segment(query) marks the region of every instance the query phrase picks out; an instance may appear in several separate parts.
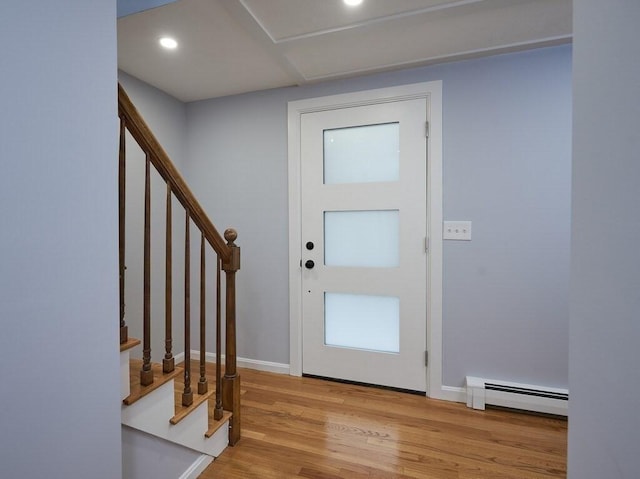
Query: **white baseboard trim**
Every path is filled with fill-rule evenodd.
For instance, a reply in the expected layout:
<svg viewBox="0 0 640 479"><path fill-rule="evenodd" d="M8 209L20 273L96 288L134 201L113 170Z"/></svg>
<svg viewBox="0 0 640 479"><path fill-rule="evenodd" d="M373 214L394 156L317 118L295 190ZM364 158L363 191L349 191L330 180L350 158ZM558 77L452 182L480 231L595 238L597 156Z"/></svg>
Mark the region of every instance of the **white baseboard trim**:
<svg viewBox="0 0 640 479"><path fill-rule="evenodd" d="M238 366L251 369L276 373L281 374L290 375L290 368L289 364L279 363L238 357L237 362Z"/></svg>
<svg viewBox="0 0 640 479"><path fill-rule="evenodd" d="M440 390L435 393L430 395L431 398L436 399L449 401L466 403L467 394L466 393L466 389L461 387L441 386Z"/></svg>
<svg viewBox="0 0 640 479"><path fill-rule="evenodd" d="M213 462L214 458L203 453L178 479L195 479Z"/></svg>
<svg viewBox="0 0 640 479"><path fill-rule="evenodd" d="M269 372L288 375L290 374L290 368L289 364L279 363L239 357L237 359L237 366L244 368ZM216 363L216 354L211 352L205 352L205 362ZM174 356L176 363L184 361L184 353L180 353ZM200 350L191 350L191 359L197 359L200 354ZM221 360L224 364L225 359L225 355L221 354Z"/></svg>

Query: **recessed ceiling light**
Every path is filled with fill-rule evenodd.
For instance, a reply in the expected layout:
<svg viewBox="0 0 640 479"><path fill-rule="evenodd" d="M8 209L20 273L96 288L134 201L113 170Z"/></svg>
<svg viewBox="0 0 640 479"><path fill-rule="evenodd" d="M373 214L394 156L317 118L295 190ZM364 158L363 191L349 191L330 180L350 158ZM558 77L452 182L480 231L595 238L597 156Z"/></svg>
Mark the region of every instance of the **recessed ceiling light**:
<svg viewBox="0 0 640 479"><path fill-rule="evenodd" d="M176 49L178 45L177 41L175 39L168 37L161 37L159 41L160 45L164 48L169 49Z"/></svg>
<svg viewBox="0 0 640 479"><path fill-rule="evenodd" d="M356 6L360 5L363 1L364 0L343 0L344 3L349 6Z"/></svg>

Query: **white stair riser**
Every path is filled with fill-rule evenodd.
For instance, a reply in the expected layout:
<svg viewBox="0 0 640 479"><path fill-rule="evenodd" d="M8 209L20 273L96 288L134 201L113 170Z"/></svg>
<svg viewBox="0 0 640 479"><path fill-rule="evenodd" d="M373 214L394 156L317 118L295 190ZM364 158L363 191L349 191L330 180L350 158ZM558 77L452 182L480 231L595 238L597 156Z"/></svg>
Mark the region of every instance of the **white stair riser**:
<svg viewBox="0 0 640 479"><path fill-rule="evenodd" d="M120 356L120 372L121 394L121 399L124 399L129 396L130 392L129 364L130 360L130 350L121 351Z"/></svg>

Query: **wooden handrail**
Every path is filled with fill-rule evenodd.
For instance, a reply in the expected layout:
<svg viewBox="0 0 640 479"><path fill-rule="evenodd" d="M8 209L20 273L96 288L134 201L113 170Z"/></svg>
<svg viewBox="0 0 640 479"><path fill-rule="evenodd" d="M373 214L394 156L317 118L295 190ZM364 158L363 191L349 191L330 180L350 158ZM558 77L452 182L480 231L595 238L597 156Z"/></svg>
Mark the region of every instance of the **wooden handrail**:
<svg viewBox="0 0 640 479"><path fill-rule="evenodd" d="M169 184L174 195L188 212L193 222L204 235L206 240L212 247L225 261L229 261L232 253L225 241L207 216L185 181L173 164L165 151L159 143L142 117L131 101L124 89L118 83L118 97L119 113L125 120L127 129L144 152L148 154L152 163L165 182Z"/></svg>

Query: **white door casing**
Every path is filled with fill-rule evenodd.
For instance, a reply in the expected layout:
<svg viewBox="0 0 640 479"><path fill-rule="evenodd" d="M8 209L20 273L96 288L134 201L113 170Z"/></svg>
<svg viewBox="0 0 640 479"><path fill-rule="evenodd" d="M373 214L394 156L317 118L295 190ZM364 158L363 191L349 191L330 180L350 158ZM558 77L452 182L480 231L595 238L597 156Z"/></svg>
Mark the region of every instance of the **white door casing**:
<svg viewBox="0 0 640 479"><path fill-rule="evenodd" d="M419 99L426 100L427 116L429 123L429 133L427 143L427 235L428 239L427 268L427 286L424 294L427 300L427 316L426 320L427 336L427 348L429 352L429 366L427 370L427 395L434 397L445 397L442 388L442 200L442 84L438 81L311 99L289 102L289 195L290 303L290 371L292 375L302 375L302 346L303 342L302 319L303 294L309 291L303 291L303 277L305 271L300 262L305 257L303 245L308 240L302 237L301 227L302 223L301 132L301 121L304 115L309 113L352 108L355 112L359 107Z"/></svg>

